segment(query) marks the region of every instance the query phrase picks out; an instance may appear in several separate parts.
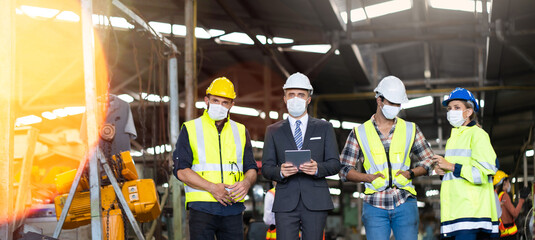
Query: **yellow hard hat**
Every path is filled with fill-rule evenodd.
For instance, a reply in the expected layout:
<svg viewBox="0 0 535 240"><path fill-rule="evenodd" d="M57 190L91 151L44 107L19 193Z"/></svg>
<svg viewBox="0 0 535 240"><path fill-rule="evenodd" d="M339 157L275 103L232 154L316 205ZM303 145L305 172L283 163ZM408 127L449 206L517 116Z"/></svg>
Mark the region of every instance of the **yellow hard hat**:
<svg viewBox="0 0 535 240"><path fill-rule="evenodd" d="M500 170L498 170L494 176L493 180L493 184L494 186L498 184L502 183L503 179L508 177L508 175L504 172Z"/></svg>
<svg viewBox="0 0 535 240"><path fill-rule="evenodd" d="M236 94L234 90L234 86L232 82L228 79L225 77L219 77L212 81L212 82L208 88L207 87L206 94L208 94L227 98L234 99L236 98Z"/></svg>

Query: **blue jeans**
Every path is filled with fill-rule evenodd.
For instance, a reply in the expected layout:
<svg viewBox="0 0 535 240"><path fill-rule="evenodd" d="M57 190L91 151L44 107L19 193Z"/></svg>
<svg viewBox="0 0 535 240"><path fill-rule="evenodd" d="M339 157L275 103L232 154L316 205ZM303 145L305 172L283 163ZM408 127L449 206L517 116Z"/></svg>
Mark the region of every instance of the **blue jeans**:
<svg viewBox="0 0 535 240"><path fill-rule="evenodd" d="M195 210L190 208L189 211L189 222L190 240L214 240L216 235L218 240L231 240L242 239L244 238L242 214L230 216L222 216L214 215Z"/></svg>
<svg viewBox="0 0 535 240"><path fill-rule="evenodd" d="M387 210L375 207L365 202L363 204L363 212L362 219L366 232L367 239L374 240L388 240L392 229L396 240L417 240L419 217L416 198L410 197L406 200L406 202L396 207L392 210Z"/></svg>

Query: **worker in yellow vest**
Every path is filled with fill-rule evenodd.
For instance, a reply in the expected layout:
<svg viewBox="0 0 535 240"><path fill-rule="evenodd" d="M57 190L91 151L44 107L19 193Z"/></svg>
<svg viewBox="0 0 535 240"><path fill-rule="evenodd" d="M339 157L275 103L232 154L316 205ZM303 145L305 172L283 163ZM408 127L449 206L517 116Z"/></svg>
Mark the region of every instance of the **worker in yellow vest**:
<svg viewBox="0 0 535 240"><path fill-rule="evenodd" d="M441 234L443 239L470 240L496 238L499 232L497 210L492 177L496 172L496 156L488 135L478 124L476 113L479 109L478 103L470 91L463 88L456 88L442 104L447 107L447 119L452 126L451 135L447 142L444 157L437 155L433 157L436 164L436 172L443 175L440 193L441 217Z"/></svg>
<svg viewBox="0 0 535 240"><path fill-rule="evenodd" d="M253 155L250 137L244 125L230 119L229 110L233 107L236 96L232 82L223 76L214 80L207 89L204 99L207 108L201 117L184 123L177 141L176 148L173 154L175 176L185 184L186 207L189 211L189 231L191 240L213 240L215 236L219 240L226 240L243 239L243 219L242 214L245 209L243 201L251 186L255 183L258 169Z"/></svg>
<svg viewBox="0 0 535 240"><path fill-rule="evenodd" d="M529 188L523 188L520 192L520 199L516 207L514 206L510 197L508 193L510 192L511 188L511 184L509 180L508 175L504 172L499 169L494 177L493 182L495 190L498 195L501 207L502 214L499 220L500 222L499 228L500 232L500 239L514 240L518 239L517 233L518 229L515 223L515 219L519 214L526 199L530 193Z"/></svg>
<svg viewBox="0 0 535 240"><path fill-rule="evenodd" d="M419 219L416 197L416 192L412 181L415 177L431 173L433 169L432 162L433 153L428 142L416 124L402 119L397 116L401 109L401 104L408 102L403 82L399 78L392 76L384 77L375 89L377 109L375 114L363 124L353 129L349 135L341 155L342 168L340 174L342 181L365 182L365 193L362 218L366 232L366 238L376 240L388 240L392 231L396 240L417 240ZM364 167L365 173L355 170L360 168Z"/></svg>

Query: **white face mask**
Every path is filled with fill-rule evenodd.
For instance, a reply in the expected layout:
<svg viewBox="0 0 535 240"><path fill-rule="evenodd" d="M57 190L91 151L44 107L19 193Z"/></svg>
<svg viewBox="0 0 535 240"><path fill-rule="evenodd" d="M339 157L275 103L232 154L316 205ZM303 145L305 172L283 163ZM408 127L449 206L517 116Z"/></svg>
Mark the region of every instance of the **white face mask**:
<svg viewBox="0 0 535 240"><path fill-rule="evenodd" d="M229 109L226 108L219 104L209 104L208 110L208 114L212 120L217 121L221 120L227 117L228 111Z"/></svg>
<svg viewBox="0 0 535 240"><path fill-rule="evenodd" d="M291 116L295 117L299 117L300 116L305 112L307 105L307 101L301 98L295 97L288 100L287 101L287 106L288 112Z"/></svg>
<svg viewBox="0 0 535 240"><path fill-rule="evenodd" d="M399 113L401 111L401 107L392 106L384 104L382 108L382 112L385 117L386 118L391 120L395 118Z"/></svg>
<svg viewBox="0 0 535 240"><path fill-rule="evenodd" d="M447 119L452 126L455 127L459 127L463 125L463 124L466 120L467 119L463 118L463 110L451 110L447 112Z"/></svg>

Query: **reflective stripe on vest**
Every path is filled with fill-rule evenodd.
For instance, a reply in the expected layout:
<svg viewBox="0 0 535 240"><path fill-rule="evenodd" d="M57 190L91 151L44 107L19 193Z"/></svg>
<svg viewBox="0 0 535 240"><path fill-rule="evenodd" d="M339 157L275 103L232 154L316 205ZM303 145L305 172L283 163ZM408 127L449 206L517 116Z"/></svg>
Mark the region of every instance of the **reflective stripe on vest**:
<svg viewBox="0 0 535 240"><path fill-rule="evenodd" d="M237 181L243 180L243 153L245 145L245 127L235 121L228 119L220 133L218 133L214 121L210 119L206 112L202 116L192 121L187 122L183 125L187 128L189 134L193 156L193 160L191 169L208 181L215 183L224 183L230 185ZM194 201L213 202L217 202L209 192L193 188L189 186L185 185L186 201L186 207L188 202ZM209 134L219 134L219 135L212 136ZM210 155L210 160L207 155Z"/></svg>
<svg viewBox="0 0 535 240"><path fill-rule="evenodd" d="M365 160L364 166L367 173L372 174L382 173L385 177L384 183L380 182L376 183L365 183L366 188L365 193L370 194L376 192L385 190L388 186L389 179L388 168L388 161L390 161L392 180L393 185L408 191L415 196L416 194L412 181L405 178L401 175L395 176L399 170L405 171L409 169L411 164L409 154L415 139L415 127L414 123L404 121L403 119L398 118L392 139L389 151L389 160L385 157L379 157L386 154L384 147L374 125L370 120L355 128L355 132ZM402 154L401 158L394 152L400 150L402 148ZM402 178L405 183L399 182L397 178ZM375 159L374 156L380 158L382 159ZM374 152L377 156L371 153ZM384 181L380 179L378 181ZM393 156L399 157L395 158Z"/></svg>

